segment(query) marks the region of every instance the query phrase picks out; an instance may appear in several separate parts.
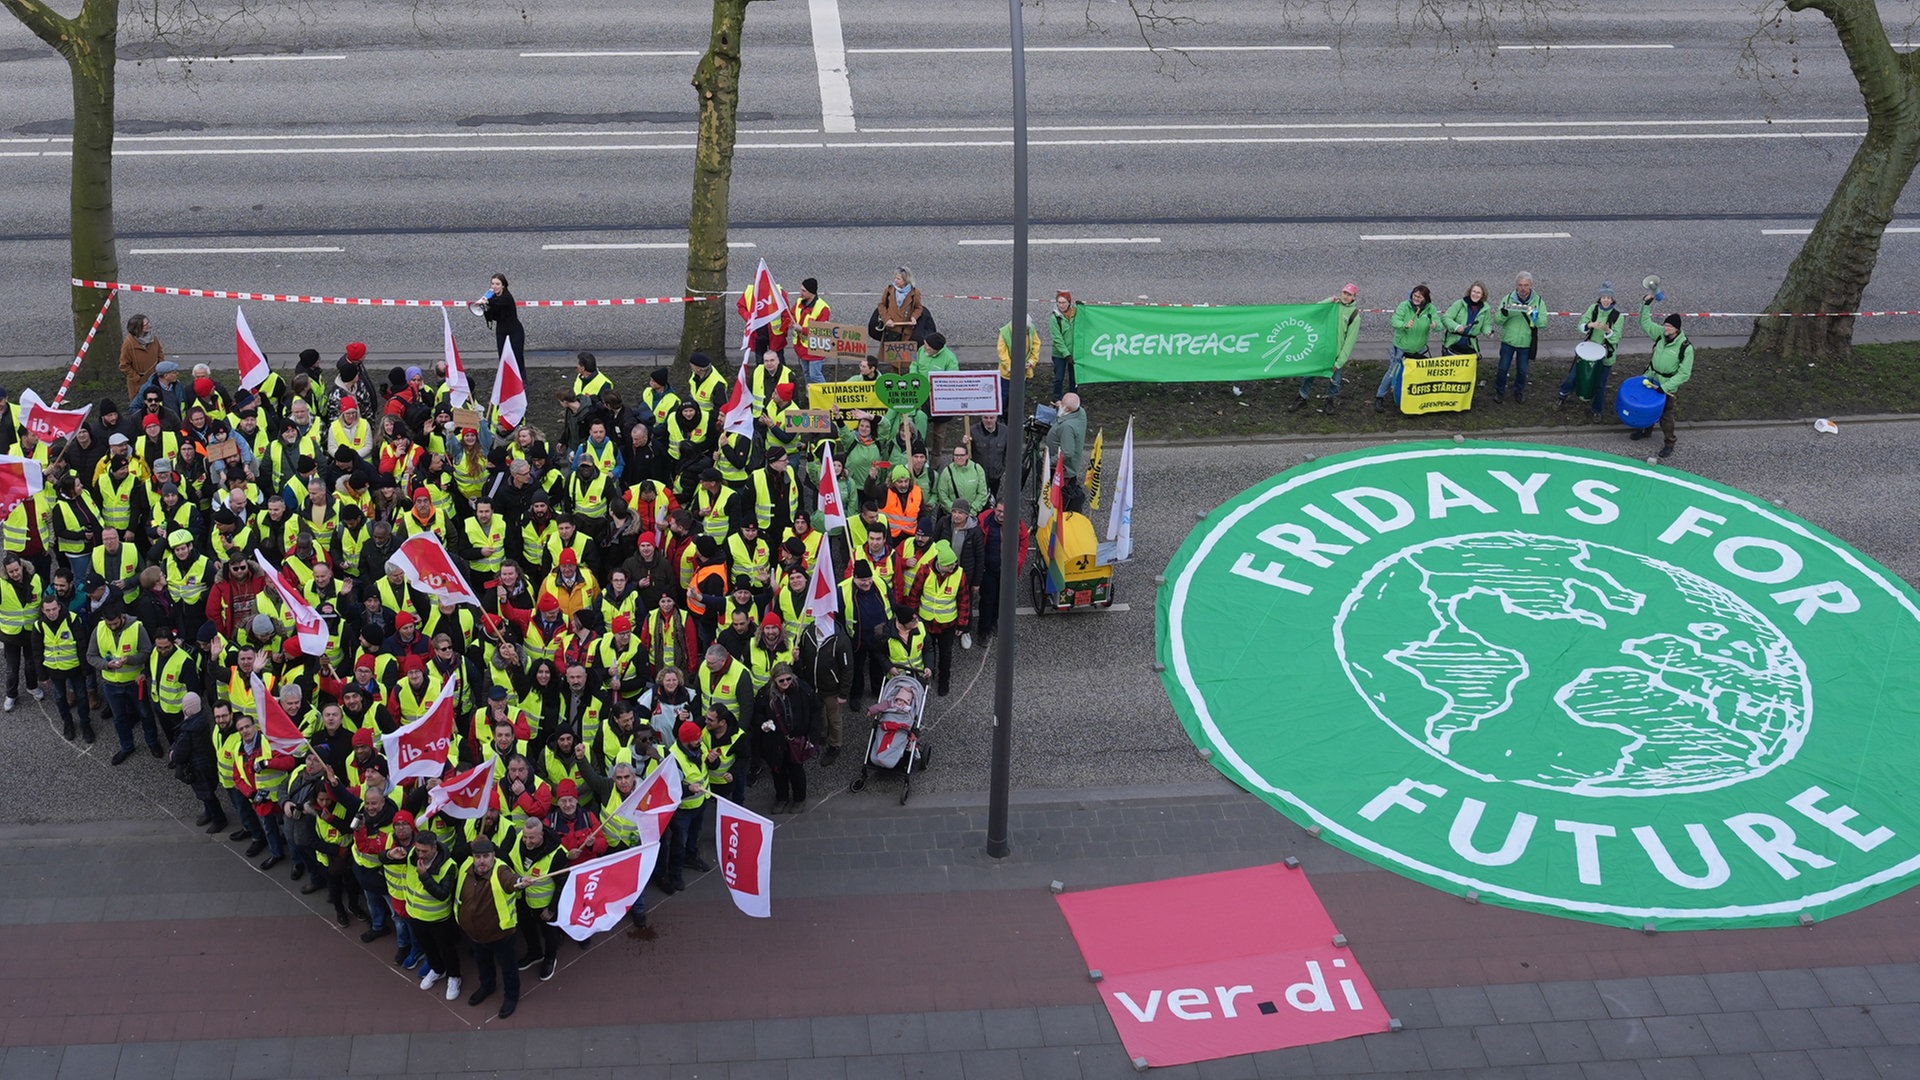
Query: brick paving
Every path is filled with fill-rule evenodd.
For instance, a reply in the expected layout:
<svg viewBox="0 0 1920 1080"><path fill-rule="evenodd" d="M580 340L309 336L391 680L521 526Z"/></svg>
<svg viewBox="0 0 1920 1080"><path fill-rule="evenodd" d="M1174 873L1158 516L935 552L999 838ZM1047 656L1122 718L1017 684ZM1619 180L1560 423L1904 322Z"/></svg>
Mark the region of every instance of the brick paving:
<svg viewBox="0 0 1920 1080"><path fill-rule="evenodd" d="M1920 1071L1920 898L1906 895L1810 929L1643 934L1494 908L1444 896L1320 845L1249 797L1209 783L1176 788L1023 793L1013 815L1015 857L1001 862L983 857L984 809L956 796L898 807L889 799L834 797L778 833L774 920L741 917L712 878L655 907L651 935L608 934L586 951L563 947L564 968L551 983L528 982L521 1009L509 1022L419 991L391 966L391 938L368 948L303 902L283 876L258 873L225 845L169 822L0 828L0 1077L197 1078L486 1075L517 1078L1102 1078L1134 1075L1045 883L1056 877L1078 888L1264 863L1295 853L1404 1032L1151 1072L1153 1076L1419 1078L1438 1080L1913 1080Z"/></svg>

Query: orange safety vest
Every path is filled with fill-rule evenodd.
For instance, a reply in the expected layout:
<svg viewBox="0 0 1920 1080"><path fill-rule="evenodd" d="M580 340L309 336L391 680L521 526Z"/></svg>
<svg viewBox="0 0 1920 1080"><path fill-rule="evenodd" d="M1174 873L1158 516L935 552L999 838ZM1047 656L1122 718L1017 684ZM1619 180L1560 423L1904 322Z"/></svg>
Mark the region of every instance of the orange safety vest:
<svg viewBox="0 0 1920 1080"><path fill-rule="evenodd" d="M912 534L917 530L923 499L920 487L911 484L903 506L900 493L889 486L882 511L888 523L891 534L897 539L903 536Z"/></svg>
<svg viewBox="0 0 1920 1080"><path fill-rule="evenodd" d="M711 564L697 569L692 576L686 596L686 608L692 615L701 616L707 615L707 608L702 593L701 585L706 578L717 576L725 582L728 577L726 567L721 564Z"/></svg>

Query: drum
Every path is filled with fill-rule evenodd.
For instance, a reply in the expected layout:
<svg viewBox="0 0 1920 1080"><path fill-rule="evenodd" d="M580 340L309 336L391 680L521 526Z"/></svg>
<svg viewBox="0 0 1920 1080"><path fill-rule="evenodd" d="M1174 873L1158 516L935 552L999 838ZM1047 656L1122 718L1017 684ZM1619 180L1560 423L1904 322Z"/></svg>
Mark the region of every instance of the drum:
<svg viewBox="0 0 1920 1080"><path fill-rule="evenodd" d="M1597 342L1583 341L1576 345L1576 362L1574 372L1574 394L1582 399L1591 400L1597 390L1602 361L1606 360L1607 352L1605 346Z"/></svg>
<svg viewBox="0 0 1920 1080"><path fill-rule="evenodd" d="M1631 377L1623 381L1616 395L1616 412L1623 424L1634 429L1650 428L1659 422L1666 406L1666 393L1644 377Z"/></svg>

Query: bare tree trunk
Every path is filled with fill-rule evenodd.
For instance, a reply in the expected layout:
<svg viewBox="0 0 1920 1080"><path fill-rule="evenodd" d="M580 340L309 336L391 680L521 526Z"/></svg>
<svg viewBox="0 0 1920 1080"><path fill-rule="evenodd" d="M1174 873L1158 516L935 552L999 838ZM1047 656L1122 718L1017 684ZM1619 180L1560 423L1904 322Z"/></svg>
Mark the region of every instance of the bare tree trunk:
<svg viewBox="0 0 1920 1080"><path fill-rule="evenodd" d="M1872 0L1788 0L1791 10L1815 9L1832 21L1862 94L1868 114L1868 130L1816 226L1794 260L1767 311L1774 312L1854 311L1874 271L1884 231L1894 216L1896 203L1920 159L1920 84L1916 80L1915 55L1896 52ZM1842 360L1850 353L1854 319L1847 317L1764 317L1757 319L1747 349L1758 355L1814 360Z"/></svg>
<svg viewBox="0 0 1920 1080"><path fill-rule="evenodd" d="M40 0L0 0L0 5L69 63L74 116L70 182L70 265L73 278L115 281L119 274L112 208L112 161L114 130L114 88L119 0L86 0L73 18L62 17ZM107 295L104 290L72 287L71 302L75 348L83 340ZM118 356L121 335L116 304L103 324L89 355Z"/></svg>
<svg viewBox="0 0 1920 1080"><path fill-rule="evenodd" d="M740 37L749 0L712 0L713 17L709 48L697 68L693 81L698 97L698 139L690 216L686 288L689 295L720 295L727 289L729 201L740 82ZM726 305L722 299L685 304L678 358L683 364L693 352L725 355Z"/></svg>

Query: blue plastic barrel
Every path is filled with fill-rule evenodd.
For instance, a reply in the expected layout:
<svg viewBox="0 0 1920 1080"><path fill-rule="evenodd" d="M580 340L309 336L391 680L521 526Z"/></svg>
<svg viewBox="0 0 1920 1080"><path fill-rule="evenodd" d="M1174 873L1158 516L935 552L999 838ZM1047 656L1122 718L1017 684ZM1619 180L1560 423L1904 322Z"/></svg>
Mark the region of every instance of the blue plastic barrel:
<svg viewBox="0 0 1920 1080"><path fill-rule="evenodd" d="M1649 428L1658 423L1666 405L1666 395L1664 391L1653 385L1643 376L1624 379L1616 395L1616 411L1622 423L1631 428Z"/></svg>

